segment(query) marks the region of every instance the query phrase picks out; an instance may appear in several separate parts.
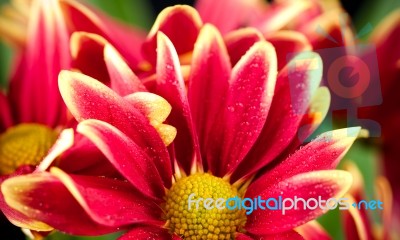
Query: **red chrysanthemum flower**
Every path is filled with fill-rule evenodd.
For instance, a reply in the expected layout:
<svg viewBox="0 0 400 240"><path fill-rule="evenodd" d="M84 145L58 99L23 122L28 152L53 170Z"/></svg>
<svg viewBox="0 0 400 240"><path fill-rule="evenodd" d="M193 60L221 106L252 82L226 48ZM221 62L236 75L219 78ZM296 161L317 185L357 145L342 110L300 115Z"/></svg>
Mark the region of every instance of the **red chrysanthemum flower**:
<svg viewBox="0 0 400 240"><path fill-rule="evenodd" d="M103 15L74 0L36 0L26 1L12 1L10 5L2 6L0 21L0 37L9 41L15 48L16 55L11 78L9 83L9 88L6 92L0 91L0 182L12 175L20 175L34 171L36 166L42 161L58 138L62 128L69 124L67 116L67 110L62 100L58 89L57 78L61 69L69 69L80 64L72 60L69 49L70 37L73 31L82 30L100 34L120 48L133 67L140 61L139 46L144 36L139 32L116 23ZM1 210L7 217L18 215L13 210L7 207L1 194L0 203ZM136 42L135 46L126 46L127 39L129 43ZM1 216L0 221L5 222L5 218ZM3 235L7 234L4 230ZM35 221L26 219L26 221Z"/></svg>
<svg viewBox="0 0 400 240"><path fill-rule="evenodd" d="M2 185L2 191L8 204L15 209L25 215L46 223L59 230L78 235L96 235L123 229L131 229L120 239L142 239L150 237L160 239L200 238L217 239L257 239L268 237L294 239L302 237L293 229L317 217L327 211L320 208L288 210L284 216L280 211L258 209L248 216L241 210L206 211L202 210L190 212L187 208L189 195L193 193L198 197L228 198L236 196L254 198L285 197L320 198L324 200L343 195L351 185L351 175L343 171L333 170L358 135L359 128L342 129L325 133L304 146L299 147L304 139L311 135L322 120L329 106L329 92L323 87L319 87L322 73L321 60L317 54L310 52L294 56L288 65L278 68L276 52L272 44L264 40L257 41L232 67L227 48L218 30L209 24L201 28L193 49L187 85L183 79L177 52L169 39L161 31L156 34L157 57L155 81L152 86L155 92L166 99L169 103L156 95L143 92L128 94L121 85L116 92L94 79L79 73L62 72L59 77L59 87L64 100L73 116L79 121L76 131L91 140L102 152L125 179L69 174L53 166L49 172L39 172L6 180ZM111 79L122 79L125 68L109 71ZM177 137L168 150L165 146L169 144L175 135L172 127L163 123L169 114L167 122L177 128ZM139 89L138 81L125 81L127 88Z"/></svg>

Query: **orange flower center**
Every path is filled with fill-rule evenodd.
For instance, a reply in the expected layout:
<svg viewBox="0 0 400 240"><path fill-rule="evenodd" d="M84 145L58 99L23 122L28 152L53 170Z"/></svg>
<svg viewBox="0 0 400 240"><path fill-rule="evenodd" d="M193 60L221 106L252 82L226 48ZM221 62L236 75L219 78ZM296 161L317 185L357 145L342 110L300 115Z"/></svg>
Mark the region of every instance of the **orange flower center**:
<svg viewBox="0 0 400 240"><path fill-rule="evenodd" d="M16 170L19 167L25 165L38 165L55 142L57 138L57 133L52 129L40 124L20 124L8 129L7 131L0 135L0 174L9 174Z"/></svg>
<svg viewBox="0 0 400 240"><path fill-rule="evenodd" d="M227 208L225 204L227 199L239 196L238 190L224 179L216 177L207 173L195 173L195 174L179 179L166 194L165 215L165 220L167 220L167 226L170 230L171 234L175 233L185 239L234 239L234 234L242 229L246 221L245 211L236 209L232 210Z"/></svg>

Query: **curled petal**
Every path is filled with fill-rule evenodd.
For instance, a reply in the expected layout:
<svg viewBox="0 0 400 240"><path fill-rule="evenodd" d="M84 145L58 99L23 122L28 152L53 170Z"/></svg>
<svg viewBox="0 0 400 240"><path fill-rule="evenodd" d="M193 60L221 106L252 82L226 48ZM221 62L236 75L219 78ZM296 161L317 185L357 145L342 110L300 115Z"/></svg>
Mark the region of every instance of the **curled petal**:
<svg viewBox="0 0 400 240"><path fill-rule="evenodd" d="M280 53L277 55L278 59L278 72L291 61L293 57L295 57L299 53L305 51L311 51L312 48L306 37L302 34L298 32L294 31L290 31L284 30L286 31L279 31L267 37L267 41L271 42L275 48L277 53Z"/></svg>
<svg viewBox="0 0 400 240"><path fill-rule="evenodd" d="M116 48L126 60L129 66L134 70L142 60L140 49L141 44L144 42L145 37L145 33L142 31L129 26L118 23L100 12L90 8L89 6L85 5L78 1L72 0L63 0L61 1L63 9L68 15L73 24L73 31L82 31L97 34L102 36Z"/></svg>
<svg viewBox="0 0 400 240"><path fill-rule="evenodd" d="M336 170L324 170L322 171L317 171L304 173L293 176L287 179L264 188L259 195L263 199L273 198L277 199L281 196L284 202L285 198L296 199L302 198L306 201L312 198L318 201L318 199L325 200L341 197L351 187L352 179L351 174L344 171ZM316 204L314 208L305 208L303 201L298 201L298 208L294 207L280 210L257 209L249 215L245 227L248 232L255 234L270 234L284 232L301 225L308 221L316 218L329 210L325 205L321 207ZM282 201L282 205L289 206Z"/></svg>
<svg viewBox="0 0 400 240"><path fill-rule="evenodd" d="M45 223L55 228L71 234L84 235L98 235L112 232L117 229L104 226L94 222L86 213L65 187L58 179L47 172L42 172L10 178L2 183L1 188L3 194L6 202L9 206L18 211L22 214L31 218ZM37 230L41 231L48 231L52 229L48 227ZM35 227L35 225L32 226L28 225L28 227Z"/></svg>
<svg viewBox="0 0 400 240"><path fill-rule="evenodd" d="M61 71L59 78L60 92L71 113L79 122L88 119L97 119L108 123L116 127L132 139L135 139L135 143L144 150L153 160L164 182L166 187L170 186L172 171L168 153L165 146L156 130L150 124L148 119L143 115L127 101L116 93L98 81L82 74L65 71Z"/></svg>
<svg viewBox="0 0 400 240"><path fill-rule="evenodd" d="M257 29L253 28L242 28L231 32L227 34L224 38L232 65L235 65L240 59L247 51L254 44L259 41L265 40L263 36Z"/></svg>
<svg viewBox="0 0 400 240"><path fill-rule="evenodd" d="M90 139L103 153L120 173L140 191L144 194L150 197L161 199L164 193L164 189L162 181L153 162L149 157L134 141L135 140L129 138L123 133L111 125L107 123L93 119L83 121L78 125L77 130L79 132Z"/></svg>
<svg viewBox="0 0 400 240"><path fill-rule="evenodd" d="M182 55L192 51L201 27L202 25L202 21L197 11L192 7L184 5L178 5L171 7L165 8L158 16L152 28L149 33L146 41L141 48L144 54L151 63L155 63L157 58L156 50L157 46L157 33L160 31L164 33L171 41L175 47L178 55ZM182 39L182 28L185 32L185 37Z"/></svg>
<svg viewBox="0 0 400 240"><path fill-rule="evenodd" d="M78 70L82 73L97 79L105 84L110 84L110 78L104 59L103 54L103 50L106 44L108 43L106 39L99 35L91 33L85 32L74 32L71 37L70 44L71 53L72 57L72 68Z"/></svg>

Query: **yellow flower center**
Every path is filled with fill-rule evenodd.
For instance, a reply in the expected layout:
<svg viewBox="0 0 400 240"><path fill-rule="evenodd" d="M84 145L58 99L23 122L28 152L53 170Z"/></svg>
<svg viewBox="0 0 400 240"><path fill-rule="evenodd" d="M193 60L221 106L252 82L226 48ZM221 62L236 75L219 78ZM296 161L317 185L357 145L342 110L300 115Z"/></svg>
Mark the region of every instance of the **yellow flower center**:
<svg viewBox="0 0 400 240"><path fill-rule="evenodd" d="M207 173L197 173L186 177L182 178L177 181L166 194L165 213L165 218L168 222L168 227L171 233L175 233L185 239L234 239L235 232L240 231L244 225L246 220L245 211L236 209L230 210L225 206L226 202L229 198L239 197L237 189L224 179L213 176Z"/></svg>
<svg viewBox="0 0 400 240"><path fill-rule="evenodd" d="M20 124L11 128L7 129L7 131L0 135L0 174L9 174L16 170L19 167L25 165L38 165L47 153L57 139L57 133L46 126L38 124Z"/></svg>

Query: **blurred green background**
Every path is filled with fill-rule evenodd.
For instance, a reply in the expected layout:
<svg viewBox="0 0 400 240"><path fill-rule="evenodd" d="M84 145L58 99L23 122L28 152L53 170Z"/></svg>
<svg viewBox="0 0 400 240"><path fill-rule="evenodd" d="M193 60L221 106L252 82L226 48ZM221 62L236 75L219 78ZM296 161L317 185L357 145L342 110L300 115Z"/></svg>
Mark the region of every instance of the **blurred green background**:
<svg viewBox="0 0 400 240"><path fill-rule="evenodd" d="M112 1L106 0L88 0L91 4L95 5L116 18L129 24L145 29L150 28L159 10L170 2L159 1L135 0L116 0ZM372 0L362 1L355 1L347 0L342 3L352 15L354 25L356 31L362 29L366 24L371 24L373 28L392 10L400 7L400 1L396 0L388 0L376 1ZM375 177L379 171L379 167L376 162L378 152L363 140L357 141L346 156L344 161L350 159L356 163L362 171L366 185L367 194L369 198L374 198L373 189ZM335 239L343 239L343 233L341 230L339 211L332 211L318 219L322 224ZM0 42L0 86L5 90L11 62L12 50L2 42ZM96 239L101 240L116 239L119 234L115 234L98 237L76 237L65 235L61 233L54 233L45 238L49 240L81 240ZM331 128L328 123L322 126L321 132L325 128ZM8 0L0 0L0 4L4 4ZM368 32L366 35L360 37L365 40L368 36ZM184 1L173 1L176 3L187 3Z"/></svg>

